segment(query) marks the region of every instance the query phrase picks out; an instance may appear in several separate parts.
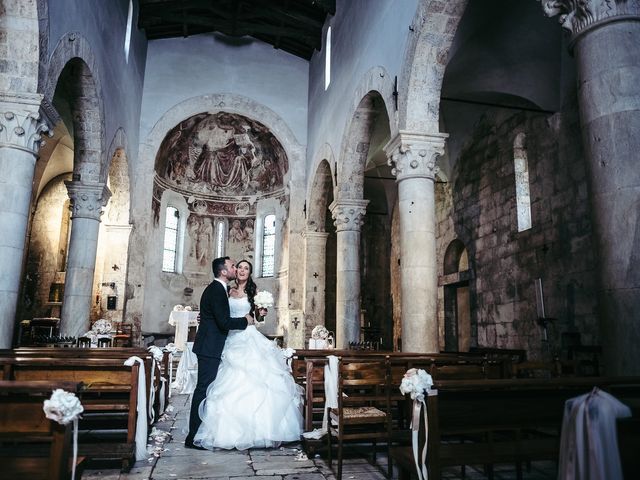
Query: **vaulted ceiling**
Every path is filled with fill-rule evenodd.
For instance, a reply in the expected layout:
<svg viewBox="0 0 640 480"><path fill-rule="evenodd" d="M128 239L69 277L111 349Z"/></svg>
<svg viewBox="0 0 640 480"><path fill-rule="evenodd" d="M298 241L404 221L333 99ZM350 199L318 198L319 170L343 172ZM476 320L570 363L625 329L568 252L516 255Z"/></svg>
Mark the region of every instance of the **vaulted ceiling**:
<svg viewBox="0 0 640 480"><path fill-rule="evenodd" d="M327 14L335 15L335 0L140 0L139 27L144 29L149 40L174 37L186 37L202 33L217 32L233 37L251 36L304 59L310 59L315 50L321 50L322 28Z"/></svg>

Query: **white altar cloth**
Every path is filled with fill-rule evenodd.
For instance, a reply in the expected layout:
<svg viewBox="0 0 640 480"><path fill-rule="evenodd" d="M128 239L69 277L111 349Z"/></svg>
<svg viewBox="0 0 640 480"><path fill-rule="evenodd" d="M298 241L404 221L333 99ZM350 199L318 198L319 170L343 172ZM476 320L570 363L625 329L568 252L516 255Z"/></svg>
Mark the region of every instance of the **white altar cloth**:
<svg viewBox="0 0 640 480"><path fill-rule="evenodd" d="M198 325L198 318L199 312L195 311L171 311L169 318L168 323L176 328L174 343L179 350L184 351L188 336L189 327L196 326Z"/></svg>

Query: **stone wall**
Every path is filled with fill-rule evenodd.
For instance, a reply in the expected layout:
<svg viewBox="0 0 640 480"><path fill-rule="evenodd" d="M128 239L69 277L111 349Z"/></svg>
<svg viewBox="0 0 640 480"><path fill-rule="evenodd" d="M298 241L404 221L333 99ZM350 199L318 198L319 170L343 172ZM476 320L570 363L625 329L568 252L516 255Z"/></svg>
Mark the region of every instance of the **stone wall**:
<svg viewBox="0 0 640 480"><path fill-rule="evenodd" d="M459 238L467 248L472 277L470 281L471 345L527 349L530 358L545 358L557 353L563 354L570 343L599 344L594 257L585 168L582 157L578 118L574 115L554 115L526 112L501 111L487 115L477 124L470 140L461 152L451 185L438 185L438 256L441 276L444 252L453 238ZM528 160L533 228L517 232L514 169L514 138L520 131L526 135L525 147ZM555 318L548 327L548 341L544 341L544 331L537 321L534 280L542 278L546 316ZM444 315L440 307L441 339L443 335ZM443 293L440 288L441 308Z"/></svg>

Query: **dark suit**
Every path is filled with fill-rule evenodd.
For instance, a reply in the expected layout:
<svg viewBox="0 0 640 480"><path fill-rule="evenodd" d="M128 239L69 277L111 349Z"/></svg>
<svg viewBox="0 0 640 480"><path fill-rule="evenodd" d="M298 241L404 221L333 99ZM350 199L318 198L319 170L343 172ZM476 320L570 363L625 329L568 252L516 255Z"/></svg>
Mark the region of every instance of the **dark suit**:
<svg viewBox="0 0 640 480"><path fill-rule="evenodd" d="M189 431L185 441L191 443L201 423L198 410L200 403L205 399L207 388L216 378L226 338L229 330L241 330L246 328L248 323L244 317L238 318L230 318L230 313L227 292L223 285L215 279L204 291L200 303L200 322L194 343L193 350L198 359L198 375L197 384L193 394L190 414Z"/></svg>

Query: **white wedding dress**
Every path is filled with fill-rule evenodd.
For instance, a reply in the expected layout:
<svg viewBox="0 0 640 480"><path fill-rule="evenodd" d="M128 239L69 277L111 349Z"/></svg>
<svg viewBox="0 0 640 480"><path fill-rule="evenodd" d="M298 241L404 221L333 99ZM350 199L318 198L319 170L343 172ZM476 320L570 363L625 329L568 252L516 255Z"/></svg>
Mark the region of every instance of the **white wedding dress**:
<svg viewBox="0 0 640 480"><path fill-rule="evenodd" d="M217 448L230 449L266 448L279 446L281 442L298 441L302 432L302 389L294 380L279 347L257 330L255 326L251 325L244 330L232 330L228 334L216 380L209 386L206 399L200 404L199 413L202 423L194 439L194 443L209 449ZM250 306L247 297L237 298L230 297L229 301L231 317L241 317L248 313Z"/></svg>

